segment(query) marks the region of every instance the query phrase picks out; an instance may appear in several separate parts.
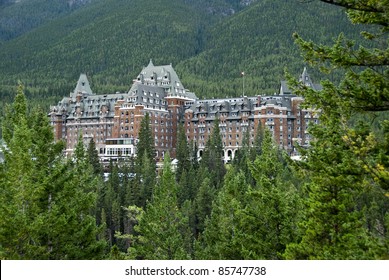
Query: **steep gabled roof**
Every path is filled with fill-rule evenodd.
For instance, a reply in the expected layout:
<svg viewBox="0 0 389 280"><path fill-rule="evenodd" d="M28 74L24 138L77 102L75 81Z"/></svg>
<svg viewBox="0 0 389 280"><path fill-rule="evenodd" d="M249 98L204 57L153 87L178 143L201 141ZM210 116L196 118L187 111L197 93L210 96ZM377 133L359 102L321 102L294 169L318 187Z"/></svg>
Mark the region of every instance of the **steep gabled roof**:
<svg viewBox="0 0 389 280"><path fill-rule="evenodd" d="M299 82L300 82L309 87L310 87L315 90L318 91L322 90L322 86L319 84L314 84L308 72L306 67L304 67L303 71L299 78ZM281 81L280 92L278 93L282 95L285 94L292 94L292 92L289 88L287 84L287 81Z"/></svg>
<svg viewBox="0 0 389 280"><path fill-rule="evenodd" d="M149 63L145 68L144 67L138 76L133 86L134 88L136 83L160 87L165 89L167 96L181 96L192 99L196 99L197 98L194 93L188 91L182 84L177 74L171 64L169 65L165 65L155 66L151 59ZM130 91L134 90L132 87Z"/></svg>
<svg viewBox="0 0 389 280"><path fill-rule="evenodd" d="M91 89L90 84L87 78L86 74L80 74L78 81L74 90L71 94L72 99L73 98L76 98L77 94L88 95L92 95L93 93Z"/></svg>

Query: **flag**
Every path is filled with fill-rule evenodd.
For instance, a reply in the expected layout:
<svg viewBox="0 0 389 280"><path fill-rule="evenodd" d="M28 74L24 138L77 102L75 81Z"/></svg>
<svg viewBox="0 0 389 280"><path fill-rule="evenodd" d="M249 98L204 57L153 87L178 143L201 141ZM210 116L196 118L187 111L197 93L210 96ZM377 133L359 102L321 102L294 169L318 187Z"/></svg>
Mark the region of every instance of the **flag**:
<svg viewBox="0 0 389 280"><path fill-rule="evenodd" d="M245 74L246 73L242 71L241 74L241 76L244 76Z"/></svg>

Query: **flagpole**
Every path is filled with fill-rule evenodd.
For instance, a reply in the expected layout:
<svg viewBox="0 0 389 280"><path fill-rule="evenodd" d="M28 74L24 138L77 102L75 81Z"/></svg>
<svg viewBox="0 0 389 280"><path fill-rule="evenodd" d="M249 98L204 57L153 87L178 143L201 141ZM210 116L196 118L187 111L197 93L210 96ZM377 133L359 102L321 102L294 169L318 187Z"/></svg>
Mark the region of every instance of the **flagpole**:
<svg viewBox="0 0 389 280"><path fill-rule="evenodd" d="M244 77L245 79L245 74L242 70L241 74L243 79L242 80L242 97L246 96L245 95L245 85L244 80L245 82Z"/></svg>

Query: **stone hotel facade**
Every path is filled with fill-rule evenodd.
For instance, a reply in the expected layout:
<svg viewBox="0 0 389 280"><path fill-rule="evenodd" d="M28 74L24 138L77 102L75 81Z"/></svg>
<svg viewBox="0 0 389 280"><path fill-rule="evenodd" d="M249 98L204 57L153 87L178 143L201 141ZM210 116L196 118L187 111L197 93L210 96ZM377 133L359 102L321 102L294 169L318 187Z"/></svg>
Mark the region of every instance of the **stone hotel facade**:
<svg viewBox="0 0 389 280"><path fill-rule="evenodd" d="M149 65L143 69L133 83L129 91L125 93L98 95L92 92L89 82L85 74L81 74L74 91L60 101L57 106L51 106L49 115L52 123L56 140L64 140L66 144L66 153L71 154L81 134L85 143L89 142L93 137L101 157L105 159L136 155L136 145L142 118L148 113L150 117L153 136L155 140L156 158L160 161L168 150L173 158L175 154L178 126L181 121L184 125L188 142L192 141L197 144L200 157L213 128L215 120L219 118L219 124L224 150L224 161L227 162L233 159L237 151L241 147L244 135L248 129L252 144L260 122L271 131L277 144L286 150L291 155L295 153L295 145L309 145L310 138L307 129L311 122L318 122L317 112L300 108L302 98L292 94L283 80L278 94L273 95L200 100L182 85L172 65L154 66L150 60ZM313 84L305 68L299 80L316 90L321 90L320 85Z"/></svg>

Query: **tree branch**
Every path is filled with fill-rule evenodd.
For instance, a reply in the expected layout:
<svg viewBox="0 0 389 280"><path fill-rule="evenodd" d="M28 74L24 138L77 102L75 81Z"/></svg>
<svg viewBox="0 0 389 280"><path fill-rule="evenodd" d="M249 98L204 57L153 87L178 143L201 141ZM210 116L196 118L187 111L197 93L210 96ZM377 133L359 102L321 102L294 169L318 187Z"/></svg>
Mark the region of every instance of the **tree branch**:
<svg viewBox="0 0 389 280"><path fill-rule="evenodd" d="M380 13L384 13L387 12L383 9L373 5L368 5L370 4L366 3L368 1L357 1L353 2L342 0L319 0L319 1L337 6L344 7L344 8L353 10L367 12Z"/></svg>

